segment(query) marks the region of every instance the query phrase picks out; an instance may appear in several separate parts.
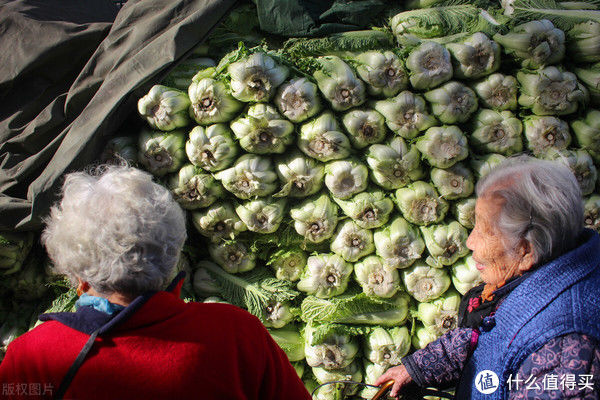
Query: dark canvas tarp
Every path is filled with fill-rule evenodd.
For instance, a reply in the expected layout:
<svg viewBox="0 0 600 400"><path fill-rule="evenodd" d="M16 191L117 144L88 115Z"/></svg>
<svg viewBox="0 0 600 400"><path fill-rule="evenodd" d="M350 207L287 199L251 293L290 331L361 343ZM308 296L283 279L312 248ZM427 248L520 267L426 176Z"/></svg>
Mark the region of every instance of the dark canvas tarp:
<svg viewBox="0 0 600 400"><path fill-rule="evenodd" d="M135 106L136 99L162 78L169 69L196 47L231 8L236 0L129 0L119 12L109 0L0 0L0 230L35 230L41 228L40 220L54 201L63 173L84 168L95 160L108 136L112 136Z"/></svg>
<svg viewBox="0 0 600 400"><path fill-rule="evenodd" d="M400 9L398 1L394 0L264 0L255 0L261 30L267 33L289 37L323 36L334 33L355 30L367 29L371 25L382 25L384 17L393 12Z"/></svg>

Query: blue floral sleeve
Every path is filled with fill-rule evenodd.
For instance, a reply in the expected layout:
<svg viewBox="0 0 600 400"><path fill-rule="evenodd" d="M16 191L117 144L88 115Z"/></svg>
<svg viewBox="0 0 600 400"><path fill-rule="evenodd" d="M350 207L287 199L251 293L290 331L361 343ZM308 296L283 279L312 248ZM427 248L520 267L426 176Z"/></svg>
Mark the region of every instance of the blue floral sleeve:
<svg viewBox="0 0 600 400"><path fill-rule="evenodd" d="M476 345L478 335L478 331L470 328L459 328L448 332L435 341L432 342L425 347L403 358L402 362L415 383L422 387L435 386L445 386L457 381L465 365L468 358L473 351Z"/></svg>
<svg viewBox="0 0 600 400"><path fill-rule="evenodd" d="M537 399L541 400L564 399L600 400L600 343L593 338L582 334L575 333L552 339L537 351L531 354L522 364L517 375L513 376L509 388L509 400Z"/></svg>

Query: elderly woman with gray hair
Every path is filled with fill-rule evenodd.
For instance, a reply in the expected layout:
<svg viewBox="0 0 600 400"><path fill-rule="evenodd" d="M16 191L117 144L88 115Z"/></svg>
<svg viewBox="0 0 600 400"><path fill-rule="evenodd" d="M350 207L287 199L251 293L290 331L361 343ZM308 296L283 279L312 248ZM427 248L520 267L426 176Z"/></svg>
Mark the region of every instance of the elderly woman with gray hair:
<svg viewBox="0 0 600 400"><path fill-rule="evenodd" d="M402 360L402 365L389 369L377 380L376 385L394 379L392 395L396 395L404 385L413 382L420 386L457 387L456 399L598 399L600 390L600 236L593 231L583 229L583 209L580 189L574 176L567 168L555 163L522 156L505 161L477 184L476 225L466 241L484 283L465 294L459 309L459 327Z"/></svg>
<svg viewBox="0 0 600 400"><path fill-rule="evenodd" d="M169 284L186 237L184 214L167 189L153 182L149 174L130 167L103 166L92 173L73 173L66 176L61 202L52 208L42 238L57 271L69 277L80 293L76 312L47 314L40 316L44 323L12 342L0 367L0 382L18 389L24 385L38 385L44 390L39 394L45 398L110 399L202 398L207 399L311 399L287 358L257 318L243 310L227 304L184 303L178 296L184 277L179 276ZM30 391L12 390L13 398L29 398Z"/></svg>

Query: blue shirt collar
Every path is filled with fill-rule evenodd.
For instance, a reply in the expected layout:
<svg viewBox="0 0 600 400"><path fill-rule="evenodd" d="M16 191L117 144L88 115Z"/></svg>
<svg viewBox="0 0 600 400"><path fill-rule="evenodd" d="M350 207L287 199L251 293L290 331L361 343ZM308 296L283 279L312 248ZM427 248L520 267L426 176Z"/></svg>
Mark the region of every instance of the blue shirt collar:
<svg viewBox="0 0 600 400"><path fill-rule="evenodd" d="M104 313L110 315L112 315L124 309L125 307L121 305L115 304L110 302L105 298L93 296L83 293L80 297L75 304L76 309L85 306L90 306L96 310Z"/></svg>

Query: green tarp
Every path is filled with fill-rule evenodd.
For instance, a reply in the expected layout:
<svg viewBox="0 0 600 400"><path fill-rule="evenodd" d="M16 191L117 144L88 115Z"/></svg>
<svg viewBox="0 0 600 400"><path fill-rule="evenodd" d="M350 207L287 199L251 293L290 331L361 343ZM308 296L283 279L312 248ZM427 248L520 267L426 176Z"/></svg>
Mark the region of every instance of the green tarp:
<svg viewBox="0 0 600 400"><path fill-rule="evenodd" d="M137 99L201 42L234 4L235 0L129 0L119 12L109 0L1 0L0 8L0 230L38 230L41 226L41 219L55 200L65 172L81 169L94 162L108 137L112 137L135 107Z"/></svg>
<svg viewBox="0 0 600 400"><path fill-rule="evenodd" d="M372 25L383 25L383 17L399 4L399 1L381 0L363 0L359 1L337 0L256 0L257 9L261 30L272 34L290 37L321 36L339 32L364 29Z"/></svg>

